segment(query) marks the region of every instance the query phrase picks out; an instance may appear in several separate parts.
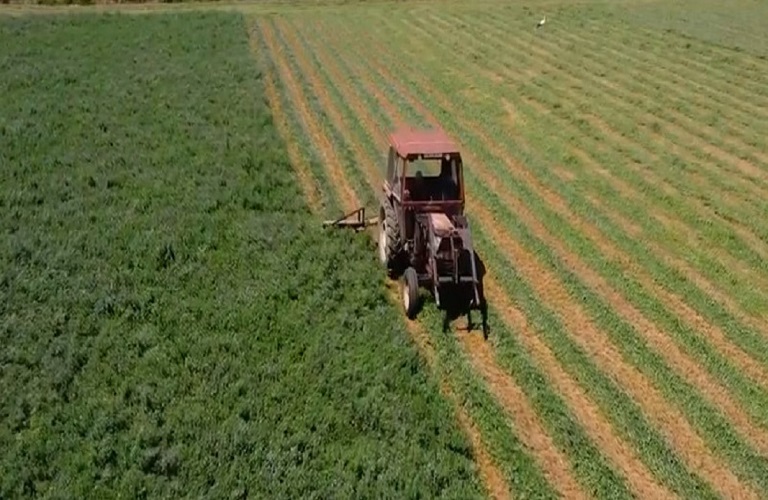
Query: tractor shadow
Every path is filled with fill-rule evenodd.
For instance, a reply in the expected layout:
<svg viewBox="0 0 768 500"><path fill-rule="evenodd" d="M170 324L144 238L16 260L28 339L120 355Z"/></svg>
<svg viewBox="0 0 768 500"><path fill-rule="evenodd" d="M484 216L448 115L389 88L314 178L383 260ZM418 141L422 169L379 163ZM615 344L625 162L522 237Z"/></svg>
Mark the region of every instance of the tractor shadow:
<svg viewBox="0 0 768 500"><path fill-rule="evenodd" d="M487 270L485 264L478 254L474 252L475 263L478 281L478 293L480 302L473 308L474 296L473 286L451 284L442 286L440 291L441 305L440 309L444 312L443 325L443 334L449 331L451 322L463 316L467 316L467 331L472 331L476 325L472 322L472 313L481 313L481 327L486 341L491 330L488 324L487 302L484 291L484 280ZM466 270L467 275L471 272L471 258L469 252L465 252L460 261L462 271Z"/></svg>

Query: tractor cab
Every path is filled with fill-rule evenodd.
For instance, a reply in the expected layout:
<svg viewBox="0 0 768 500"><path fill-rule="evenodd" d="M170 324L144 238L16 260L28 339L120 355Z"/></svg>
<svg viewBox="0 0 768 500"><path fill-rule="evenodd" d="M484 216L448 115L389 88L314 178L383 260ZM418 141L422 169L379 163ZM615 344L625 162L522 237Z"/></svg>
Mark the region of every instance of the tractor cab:
<svg viewBox="0 0 768 500"><path fill-rule="evenodd" d="M440 130L431 130L415 131L406 129L396 131L390 135L390 141L384 187L387 197L391 197L393 201L415 212L431 212L438 211L462 214L464 206L463 166L461 154L453 140Z"/></svg>

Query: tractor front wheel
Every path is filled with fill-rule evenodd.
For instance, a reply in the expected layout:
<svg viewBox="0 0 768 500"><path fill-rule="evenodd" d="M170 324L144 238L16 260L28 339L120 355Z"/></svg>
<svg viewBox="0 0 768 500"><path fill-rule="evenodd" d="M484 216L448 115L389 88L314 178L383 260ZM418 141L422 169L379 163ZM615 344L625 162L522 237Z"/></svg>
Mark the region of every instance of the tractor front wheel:
<svg viewBox="0 0 768 500"><path fill-rule="evenodd" d="M409 319L415 319L418 310L419 300L418 292L419 288L418 279L418 275L413 267L409 267L405 269L401 285L401 291L404 309L406 314Z"/></svg>

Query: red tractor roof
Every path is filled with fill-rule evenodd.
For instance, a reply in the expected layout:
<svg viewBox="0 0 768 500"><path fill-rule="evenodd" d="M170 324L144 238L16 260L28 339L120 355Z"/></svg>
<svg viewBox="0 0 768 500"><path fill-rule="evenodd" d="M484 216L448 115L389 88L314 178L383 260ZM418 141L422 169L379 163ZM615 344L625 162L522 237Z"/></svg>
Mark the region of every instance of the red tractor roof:
<svg viewBox="0 0 768 500"><path fill-rule="evenodd" d="M390 134L390 142L400 156L405 157L422 154L427 155L436 155L460 152L458 145L443 130L415 130L407 128L403 128L395 131Z"/></svg>

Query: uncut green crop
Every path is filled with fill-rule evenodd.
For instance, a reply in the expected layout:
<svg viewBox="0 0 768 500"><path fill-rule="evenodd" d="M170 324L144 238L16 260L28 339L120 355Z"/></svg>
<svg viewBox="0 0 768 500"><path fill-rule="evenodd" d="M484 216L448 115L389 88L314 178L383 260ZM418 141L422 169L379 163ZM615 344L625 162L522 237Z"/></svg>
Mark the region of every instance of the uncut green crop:
<svg viewBox="0 0 768 500"><path fill-rule="evenodd" d="M476 497L481 492L468 449L434 383L425 377L421 363L383 292L382 277L366 240L345 232L325 233L309 215L272 124L242 20L238 15L189 13L181 15L73 17L4 20L0 25L0 165L0 264L0 450L0 497L167 497L189 496L291 498L307 496Z"/></svg>

